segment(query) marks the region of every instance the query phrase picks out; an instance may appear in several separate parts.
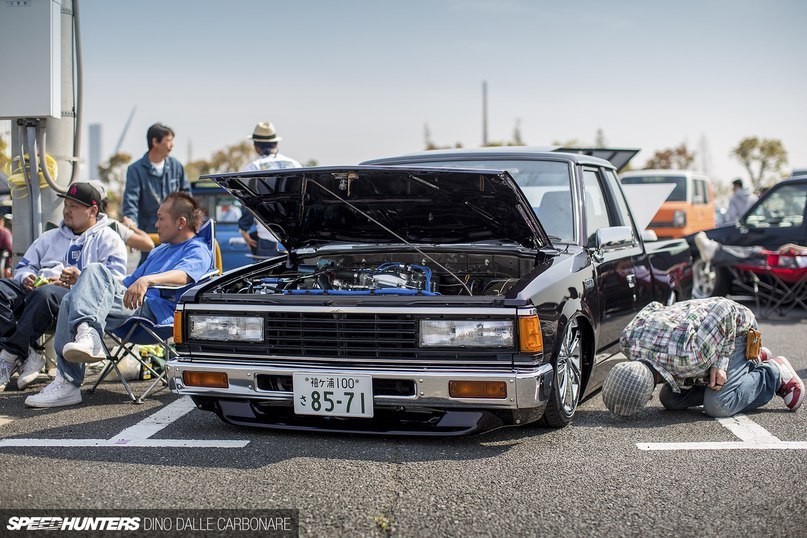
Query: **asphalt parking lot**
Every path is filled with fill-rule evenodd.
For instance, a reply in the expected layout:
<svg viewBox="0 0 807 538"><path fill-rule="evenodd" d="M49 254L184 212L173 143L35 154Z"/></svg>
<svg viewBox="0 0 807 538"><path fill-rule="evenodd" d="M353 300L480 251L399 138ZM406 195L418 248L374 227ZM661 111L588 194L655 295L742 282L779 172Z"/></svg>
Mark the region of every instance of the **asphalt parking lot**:
<svg viewBox="0 0 807 538"><path fill-rule="evenodd" d="M533 426L500 430L473 437L440 439L384 438L366 436L262 431L225 426L212 414L193 409L189 402L163 390L142 405L131 405L119 384L105 383L95 395L86 395L83 405L51 410L33 410L23 406L24 397L42 387L0 393L0 453L5 479L0 487L0 504L4 508L51 508L299 509L301 535L423 536L590 535L745 535L806 536L807 526L807 407L791 414L777 397L762 409L734 419L716 421L695 410L677 413L663 411L656 397L634 420L617 419L607 412L598 394L581 405L571 427L552 431ZM761 321L765 345L790 358L802 377L807 379L807 320L797 311L786 320ZM146 382L134 385L142 392Z"/></svg>

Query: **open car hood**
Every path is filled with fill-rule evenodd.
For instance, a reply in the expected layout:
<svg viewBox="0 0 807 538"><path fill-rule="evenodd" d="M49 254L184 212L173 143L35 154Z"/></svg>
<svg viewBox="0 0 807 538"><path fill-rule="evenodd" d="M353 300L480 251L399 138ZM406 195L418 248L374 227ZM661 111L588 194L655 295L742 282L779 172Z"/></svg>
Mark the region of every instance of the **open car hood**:
<svg viewBox="0 0 807 538"><path fill-rule="evenodd" d="M213 180L239 199L278 239L285 247L292 250L335 242L352 243L399 243L401 237L408 242L421 244L492 243L514 243L533 250L549 244L549 239L534 214L529 203L510 175L506 171L370 166L280 169L265 171L206 175L201 178Z"/></svg>
<svg viewBox="0 0 807 538"><path fill-rule="evenodd" d="M594 148L572 147L559 147L552 150L556 152L575 153L587 155L608 160L616 168L617 172L622 171L633 157L640 151L640 149L626 148Z"/></svg>

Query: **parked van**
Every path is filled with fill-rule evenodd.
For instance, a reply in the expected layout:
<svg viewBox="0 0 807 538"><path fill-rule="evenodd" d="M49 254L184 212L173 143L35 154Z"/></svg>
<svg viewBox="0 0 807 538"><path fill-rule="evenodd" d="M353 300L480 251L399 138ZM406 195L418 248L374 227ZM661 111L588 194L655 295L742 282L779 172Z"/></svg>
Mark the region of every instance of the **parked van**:
<svg viewBox="0 0 807 538"><path fill-rule="evenodd" d="M674 188L652 220L648 228L654 231L659 238L679 238L703 230L715 228L715 207L711 181L707 176L696 172L681 170L643 170L639 171L627 172L621 175L622 184L673 184Z"/></svg>

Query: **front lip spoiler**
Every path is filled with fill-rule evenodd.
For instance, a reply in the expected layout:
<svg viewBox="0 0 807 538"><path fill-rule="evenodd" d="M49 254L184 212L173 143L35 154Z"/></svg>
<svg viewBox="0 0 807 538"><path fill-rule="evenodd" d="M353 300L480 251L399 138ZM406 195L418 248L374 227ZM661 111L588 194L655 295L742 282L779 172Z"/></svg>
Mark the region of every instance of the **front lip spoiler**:
<svg viewBox="0 0 807 538"><path fill-rule="evenodd" d="M335 417L318 417L294 415L292 408L284 407L268 406L264 408L254 400L232 400L226 399L210 401L203 397L192 397L199 407L215 412L222 421L231 425L276 430L369 435L430 437L462 436L486 432L507 426L513 425L513 421L495 412L474 410L456 410L413 413L388 410L377 410L376 416L371 419L354 419Z"/></svg>
<svg viewBox="0 0 807 538"><path fill-rule="evenodd" d="M169 387L174 393L191 396L200 408L216 412L224 421L232 424L285 429L414 435L462 435L513 424L504 417L522 416L538 418L547 405L555 372L549 363L528 369L490 370L376 370L333 368L309 368L275 364L228 364L211 361L202 362L185 360L181 357L167 362ZM257 389L256 375L290 376L299 371L327 373L359 373L381 379L408 380L414 382L414 395L375 395L373 401L377 416L371 419L299 416L293 414L293 392ZM507 385L507 396L503 399L451 398L448 393L449 380L471 380L504 381ZM230 386L225 389L185 386L182 375L185 370L200 372L226 372Z"/></svg>

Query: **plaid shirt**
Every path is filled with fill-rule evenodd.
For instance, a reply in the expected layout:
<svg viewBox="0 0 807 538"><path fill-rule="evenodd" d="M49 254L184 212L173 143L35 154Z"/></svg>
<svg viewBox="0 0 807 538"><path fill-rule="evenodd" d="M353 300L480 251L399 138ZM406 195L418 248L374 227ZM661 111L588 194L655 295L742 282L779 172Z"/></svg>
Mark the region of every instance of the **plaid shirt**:
<svg viewBox="0 0 807 538"><path fill-rule="evenodd" d="M721 297L681 302L666 307L657 302L653 302L640 311L624 330L620 340L623 350L629 359L643 361L653 366L676 393L680 391L678 380L703 376L711 367L726 370L737 339L745 335L749 329L757 327L755 317L749 309L730 300Z"/></svg>

